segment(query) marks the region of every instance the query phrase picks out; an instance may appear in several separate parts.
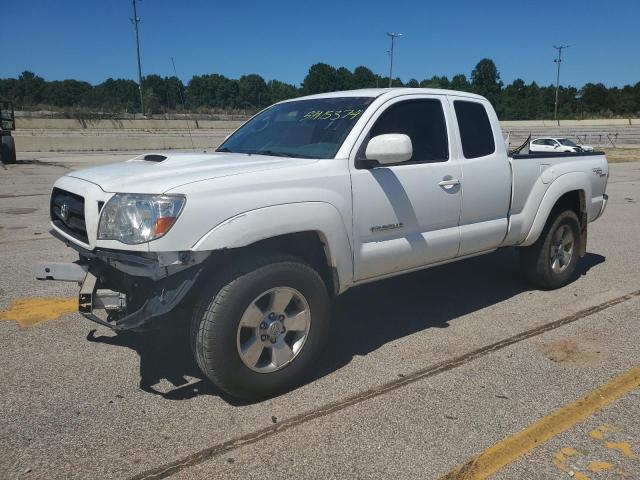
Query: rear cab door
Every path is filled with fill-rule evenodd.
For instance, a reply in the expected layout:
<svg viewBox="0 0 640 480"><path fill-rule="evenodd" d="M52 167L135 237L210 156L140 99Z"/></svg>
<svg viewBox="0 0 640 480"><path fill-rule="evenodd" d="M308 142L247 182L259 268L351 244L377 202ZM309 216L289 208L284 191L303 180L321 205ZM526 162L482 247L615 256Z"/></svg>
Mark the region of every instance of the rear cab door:
<svg viewBox="0 0 640 480"><path fill-rule="evenodd" d="M460 234L461 240L458 255L462 256L495 249L501 244L507 234L512 185L512 172L498 119L489 102L482 98L449 96L450 109L455 119L457 150L462 173L461 182L462 205L460 219Z"/></svg>

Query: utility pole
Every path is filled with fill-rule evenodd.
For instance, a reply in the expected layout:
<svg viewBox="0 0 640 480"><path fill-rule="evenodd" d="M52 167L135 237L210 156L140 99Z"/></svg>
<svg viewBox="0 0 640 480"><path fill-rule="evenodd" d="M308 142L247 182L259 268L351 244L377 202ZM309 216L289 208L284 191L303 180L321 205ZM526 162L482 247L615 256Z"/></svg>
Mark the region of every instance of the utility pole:
<svg viewBox="0 0 640 480"><path fill-rule="evenodd" d="M558 51L558 57L554 61L557 65L557 71L556 88L555 101L554 118L557 122L558 118L558 112L559 90L560 70L562 50L569 47L569 45L562 45L552 47Z"/></svg>
<svg viewBox="0 0 640 480"><path fill-rule="evenodd" d="M136 0L132 0L133 13L133 17L132 22L134 26L136 38L137 58L138 78L140 98L141 112L144 117L145 112L144 111L143 94L142 87L142 81L141 62L140 55L139 32L138 26L140 19L137 15Z"/></svg>
<svg viewBox="0 0 640 480"><path fill-rule="evenodd" d="M391 39L390 61L389 72L389 88L392 87L392 76L393 67L394 45L394 39L403 35L402 33L387 32L386 35L390 37Z"/></svg>

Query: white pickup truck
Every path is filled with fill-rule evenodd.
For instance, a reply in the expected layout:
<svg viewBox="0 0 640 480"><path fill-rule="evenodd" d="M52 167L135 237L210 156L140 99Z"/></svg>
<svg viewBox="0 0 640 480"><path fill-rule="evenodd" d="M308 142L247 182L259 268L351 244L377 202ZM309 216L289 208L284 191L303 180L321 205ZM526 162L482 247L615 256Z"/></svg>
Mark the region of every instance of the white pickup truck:
<svg viewBox="0 0 640 480"><path fill-rule="evenodd" d="M79 311L88 318L117 330L141 330L165 323L190 319L192 351L202 372L221 389L238 398L257 399L290 389L314 366L327 338L331 299L350 288L377 280L513 246L519 247L525 277L541 288L558 288L571 281L578 259L585 254L588 225L605 211L608 165L603 153L591 152L508 157L495 111L484 97L456 91L402 88L334 92L282 102L265 109L231 134L214 153L159 153L143 155L122 163L70 172L55 183L50 200L52 233L80 253L77 263L48 263L37 266L36 278L80 282Z"/></svg>

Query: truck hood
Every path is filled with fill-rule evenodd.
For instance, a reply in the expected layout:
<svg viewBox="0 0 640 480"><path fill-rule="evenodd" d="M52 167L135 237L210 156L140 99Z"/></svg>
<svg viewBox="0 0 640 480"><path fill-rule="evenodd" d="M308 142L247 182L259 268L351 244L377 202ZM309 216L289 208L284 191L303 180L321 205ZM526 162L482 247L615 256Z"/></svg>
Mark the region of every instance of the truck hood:
<svg viewBox="0 0 640 480"><path fill-rule="evenodd" d="M129 193L144 193L159 194L186 184L221 177L262 171L315 162L315 160L232 153L157 153L143 155L124 162L70 172L68 176L88 181L97 185L106 192Z"/></svg>

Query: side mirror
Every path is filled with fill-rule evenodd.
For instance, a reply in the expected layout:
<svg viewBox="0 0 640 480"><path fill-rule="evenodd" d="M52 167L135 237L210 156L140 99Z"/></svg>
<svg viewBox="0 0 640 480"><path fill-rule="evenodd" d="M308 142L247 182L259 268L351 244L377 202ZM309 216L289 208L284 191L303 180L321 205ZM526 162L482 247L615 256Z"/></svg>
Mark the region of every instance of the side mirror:
<svg viewBox="0 0 640 480"><path fill-rule="evenodd" d="M556 149L559 147L558 143L557 145L556 143L553 148Z"/></svg>
<svg viewBox="0 0 640 480"><path fill-rule="evenodd" d="M367 160L376 161L382 165L392 164L407 161L412 157L413 151L411 139L406 134L382 134L371 139L366 147L365 156Z"/></svg>

